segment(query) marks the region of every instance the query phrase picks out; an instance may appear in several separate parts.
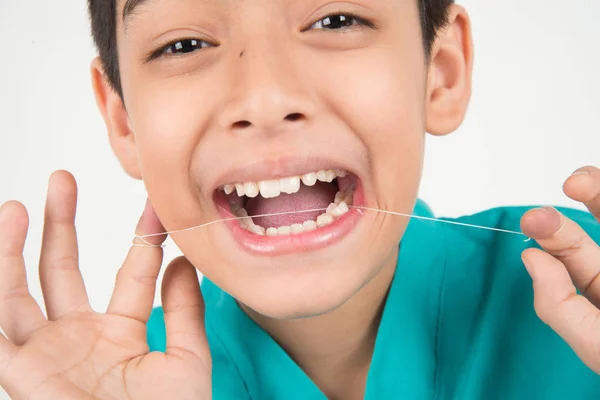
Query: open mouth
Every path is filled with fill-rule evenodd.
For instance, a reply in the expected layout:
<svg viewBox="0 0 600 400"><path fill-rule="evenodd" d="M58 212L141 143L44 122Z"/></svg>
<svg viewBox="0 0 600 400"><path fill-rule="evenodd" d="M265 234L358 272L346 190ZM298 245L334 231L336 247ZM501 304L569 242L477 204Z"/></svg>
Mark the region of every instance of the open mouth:
<svg viewBox="0 0 600 400"><path fill-rule="evenodd" d="M342 170L320 170L322 171L308 173L302 176L297 176L265 181L240 183L226 185L221 188L226 195L232 213L236 216L244 219L238 220L241 227L256 235L281 236L301 234L325 227L331 224L337 219L349 212L349 208L353 203L353 197L355 188L353 176ZM248 215L278 214L276 213L290 213L287 214L252 218ZM317 211L306 213L301 211L326 209L326 211ZM300 211L297 215L288 212Z"/></svg>
<svg viewBox="0 0 600 400"><path fill-rule="evenodd" d="M225 218L233 216L240 218L230 224L238 241L244 246L259 252L288 252L301 249L306 250L330 244L337 240L350 231L361 214L351 207L360 202L362 195L360 182L353 173L340 169L327 169L310 172L300 175L255 182L239 182L222 185L215 192L215 202Z"/></svg>

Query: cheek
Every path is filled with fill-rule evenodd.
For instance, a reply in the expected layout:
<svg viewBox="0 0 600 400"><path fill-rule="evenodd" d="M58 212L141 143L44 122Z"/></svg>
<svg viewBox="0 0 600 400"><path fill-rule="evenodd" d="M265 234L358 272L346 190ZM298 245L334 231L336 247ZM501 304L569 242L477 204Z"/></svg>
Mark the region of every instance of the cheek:
<svg viewBox="0 0 600 400"><path fill-rule="evenodd" d="M333 71L327 75L313 75L322 81L320 87L328 88L329 92L323 92L321 97L328 100L328 106L341 117L355 135L359 136L369 155L372 181L371 195L377 197L378 202L388 203L393 202L398 211L406 211L406 207L411 207L417 192L422 166L424 147L424 105L425 68L418 58L406 60L401 56L402 51L392 51L386 48L380 48L366 52L357 52L355 57L347 55L341 55L339 60L322 60L320 71Z"/></svg>
<svg viewBox="0 0 600 400"><path fill-rule="evenodd" d="M139 85L130 92L136 95L127 99L128 110L136 136L136 143L140 165L145 185L157 212L168 229L179 229L184 226L203 220L203 212L198 201L197 188L193 183L190 174L191 160L206 123L205 115L201 110L206 107L201 96L189 88L198 84L183 80L171 79L168 83L160 82L154 83L152 79L137 78ZM177 199L177 207L173 207L173 199Z"/></svg>
<svg viewBox="0 0 600 400"><path fill-rule="evenodd" d="M181 163L189 158L198 139L197 134L202 130L202 111L203 106L201 97L193 98L194 90L189 90L191 82L184 86L181 79L182 85L172 84L153 85L150 78L145 88L136 90L135 95L128 103L129 114L134 125L134 129L138 134L136 138L137 144L142 157L150 154L152 163L147 162L145 166L149 168L159 161L171 166L172 162ZM176 83L174 79L171 83Z"/></svg>

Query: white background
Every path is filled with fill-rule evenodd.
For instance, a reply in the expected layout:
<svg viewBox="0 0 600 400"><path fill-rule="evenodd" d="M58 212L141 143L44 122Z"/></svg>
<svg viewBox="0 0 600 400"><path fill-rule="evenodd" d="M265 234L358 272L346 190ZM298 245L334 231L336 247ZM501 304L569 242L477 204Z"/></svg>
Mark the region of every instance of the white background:
<svg viewBox="0 0 600 400"><path fill-rule="evenodd" d="M560 189L564 180L574 169L587 164L600 165L600 99L600 58L598 49L600 4L598 0L557 1L531 0L464 0L473 20L476 55L473 98L466 121L459 131L445 138L430 138L421 195L440 216L457 216L503 205L532 204L577 205L565 198ZM106 306L112 289L114 276L131 242L133 230L145 200L144 185L127 177L112 154L101 119L94 103L89 76L89 64L94 55L84 1L0 0L0 203L12 199L21 200L30 209L31 227L25 254L32 293L41 301L36 264L39 253L45 191L49 175L56 169L69 169L79 181L80 195L77 225L80 236L81 266L93 306L100 310ZM172 242L166 252L168 260L179 254Z"/></svg>

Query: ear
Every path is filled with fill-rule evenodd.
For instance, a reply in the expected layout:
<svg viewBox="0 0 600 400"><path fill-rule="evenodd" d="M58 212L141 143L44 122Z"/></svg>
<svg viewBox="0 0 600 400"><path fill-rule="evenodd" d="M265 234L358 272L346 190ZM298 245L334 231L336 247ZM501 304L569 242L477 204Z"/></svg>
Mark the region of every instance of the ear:
<svg viewBox="0 0 600 400"><path fill-rule="evenodd" d="M463 122L471 95L473 60L473 48L470 19L465 9L457 5L452 5L449 11L448 24L438 32L437 38L432 47L429 63L426 99L426 131L434 135L446 135L457 129Z"/></svg>
<svg viewBox="0 0 600 400"><path fill-rule="evenodd" d="M96 57L91 64L91 70L92 82L97 104L104 120L107 128L110 143L113 150L127 174L136 179L141 179L141 173L138 161L137 150L135 140L135 136L130 124L127 112L124 106L123 101L119 95L113 88L105 74L100 58Z"/></svg>

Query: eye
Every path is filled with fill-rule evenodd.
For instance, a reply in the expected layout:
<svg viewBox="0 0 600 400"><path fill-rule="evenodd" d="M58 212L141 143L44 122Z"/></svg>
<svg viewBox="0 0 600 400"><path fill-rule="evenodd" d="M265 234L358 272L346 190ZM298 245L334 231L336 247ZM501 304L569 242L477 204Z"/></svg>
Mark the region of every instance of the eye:
<svg viewBox="0 0 600 400"><path fill-rule="evenodd" d="M190 39L184 39L170 44L164 47L164 54L184 54L193 52L199 49L204 48L211 46L208 42L202 40Z"/></svg>
<svg viewBox="0 0 600 400"><path fill-rule="evenodd" d="M213 47L216 46L204 40L192 39L182 39L173 42L159 49L154 52L148 57L148 62L158 58L165 56L176 56L183 55L194 52L201 49L209 47Z"/></svg>
<svg viewBox="0 0 600 400"><path fill-rule="evenodd" d="M332 14L325 17L314 23L309 29L326 30L345 30L352 27L357 26L366 26L374 28L374 24L367 20L357 16L350 14L343 14Z"/></svg>

